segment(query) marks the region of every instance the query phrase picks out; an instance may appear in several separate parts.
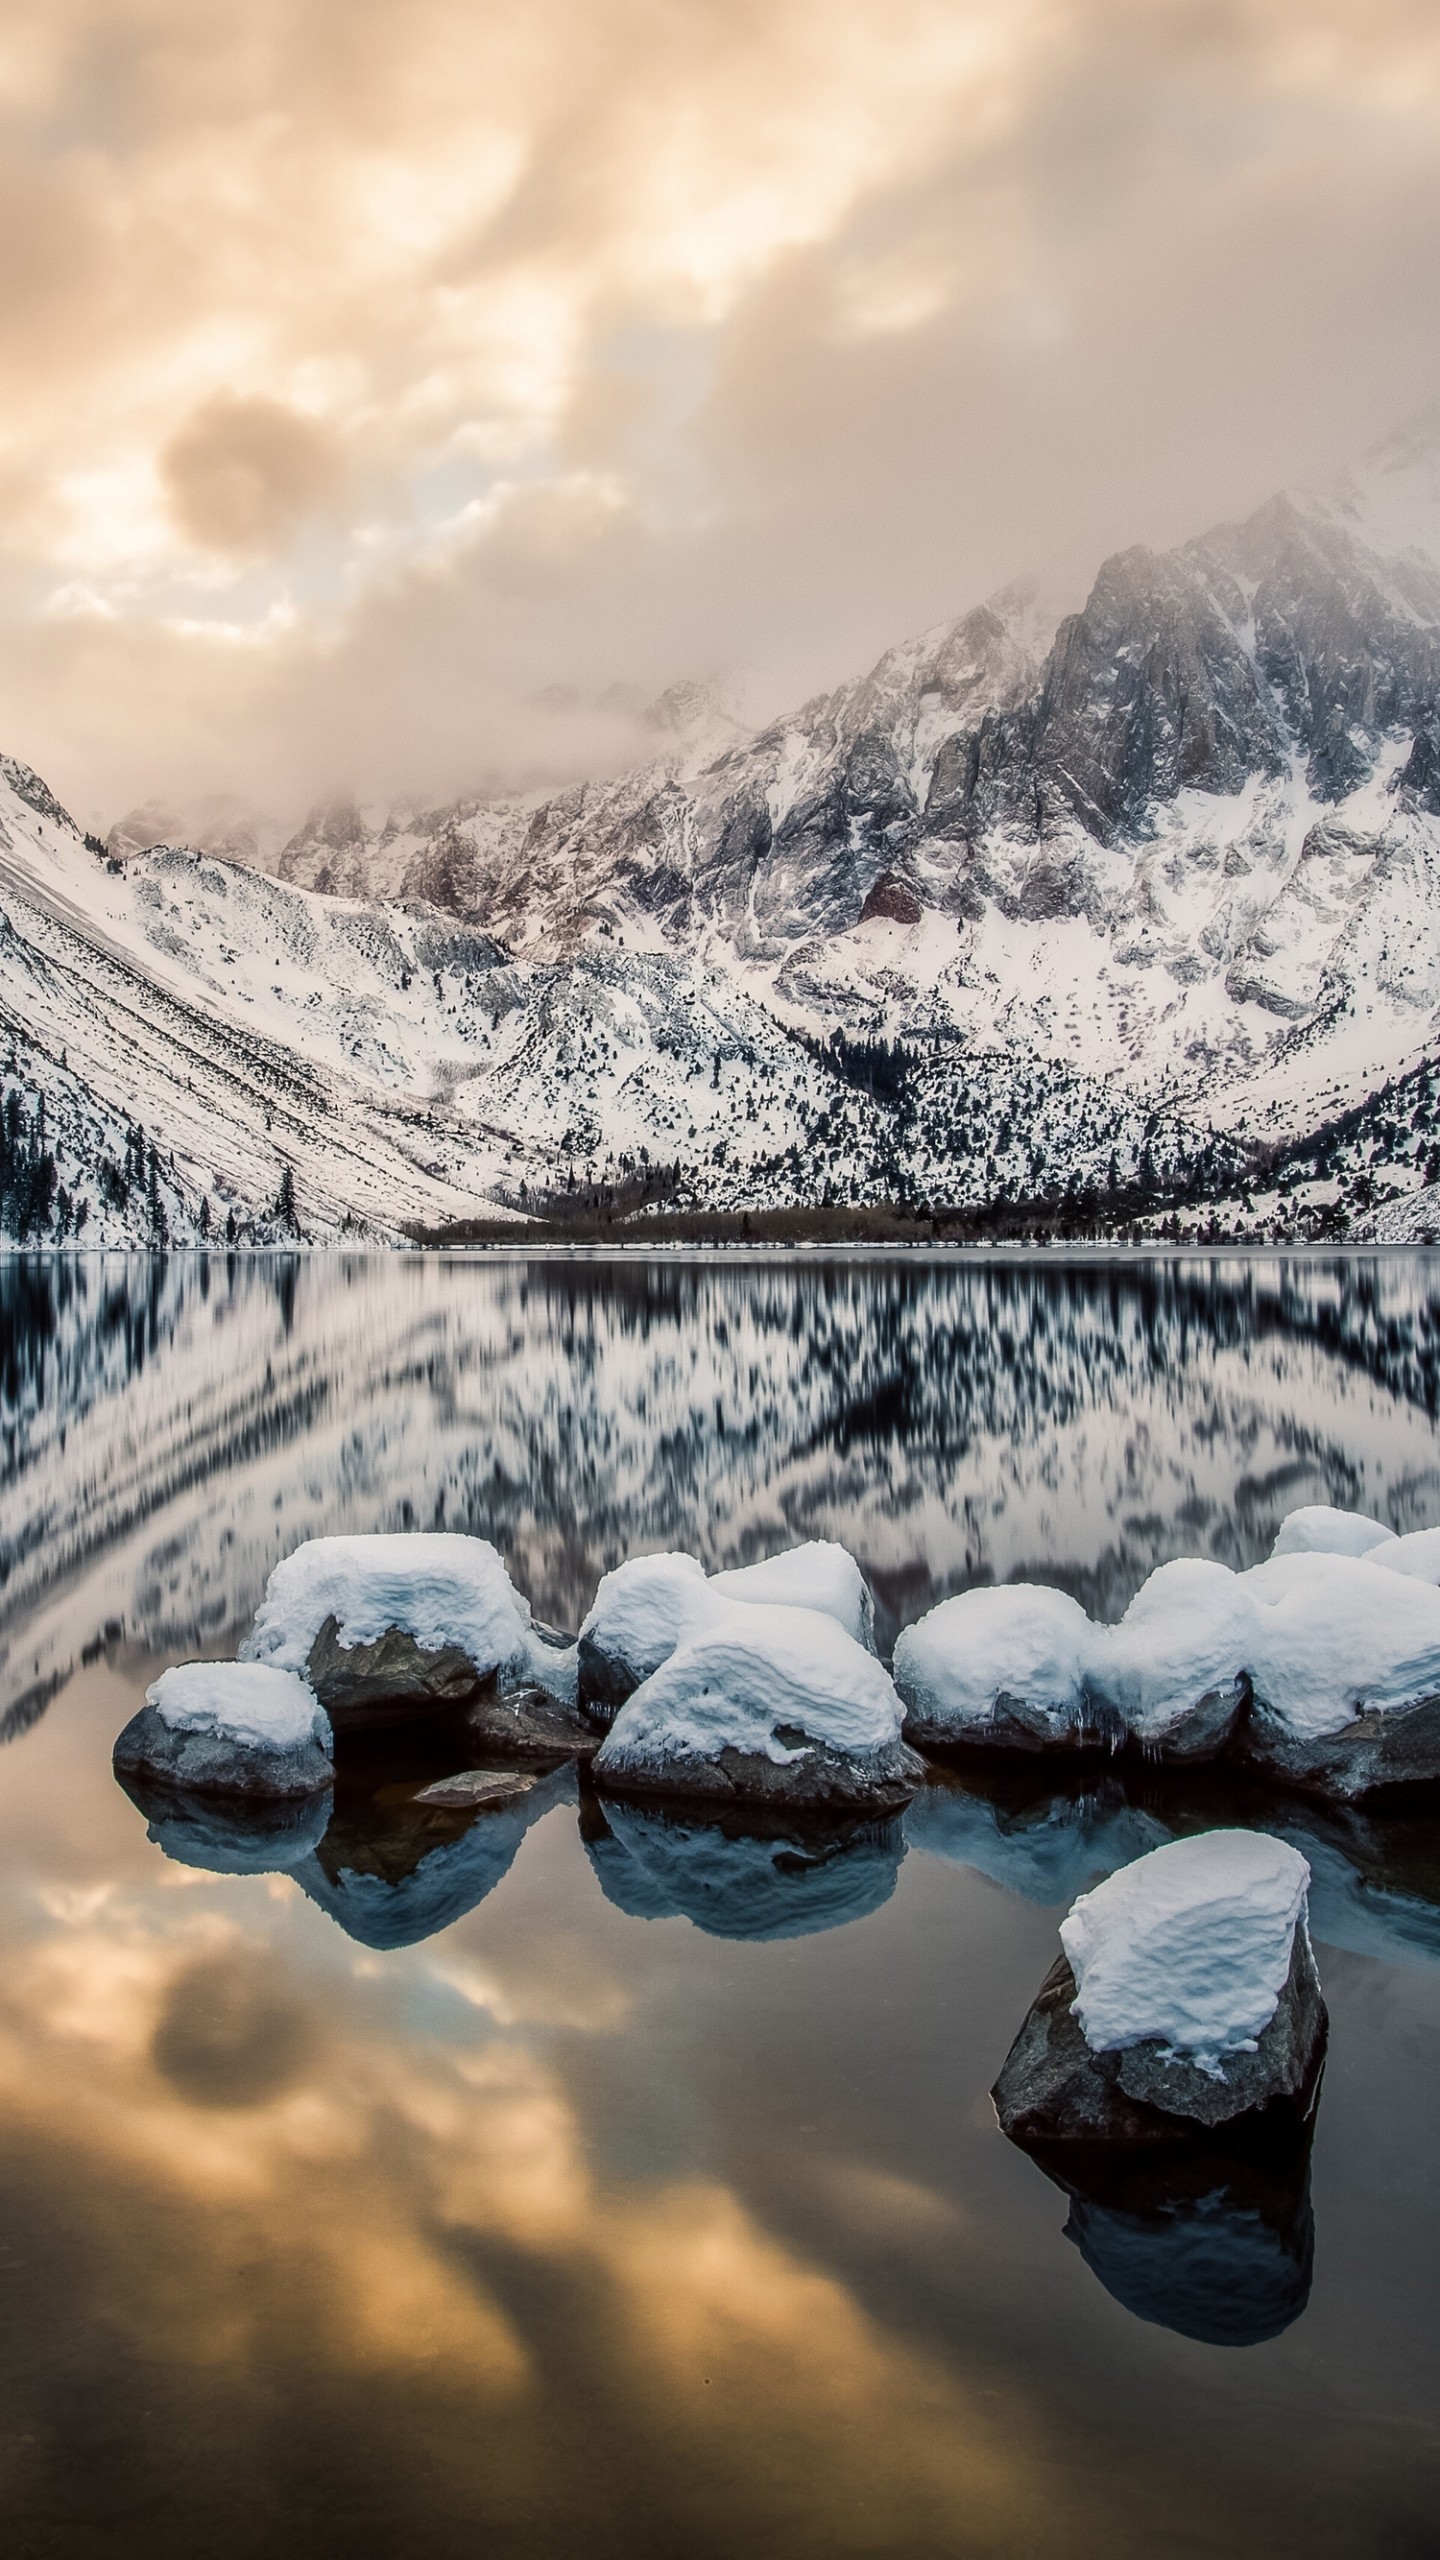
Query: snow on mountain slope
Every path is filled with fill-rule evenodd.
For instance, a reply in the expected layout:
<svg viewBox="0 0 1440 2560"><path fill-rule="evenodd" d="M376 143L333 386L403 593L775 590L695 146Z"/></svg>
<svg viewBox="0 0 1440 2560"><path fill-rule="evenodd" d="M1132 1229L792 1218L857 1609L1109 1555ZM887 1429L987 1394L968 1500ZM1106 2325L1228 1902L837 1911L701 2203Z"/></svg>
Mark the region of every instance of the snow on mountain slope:
<svg viewBox="0 0 1440 2560"><path fill-rule="evenodd" d="M411 1227L530 1208L579 1181L707 1208L871 1199L944 1204L1122 1194L1156 1180L1244 1188L1240 1149L1269 1149L1342 1116L1425 1059L1440 1023L1440 426L1431 421L1318 497L1283 497L1166 555L1132 549L1104 562L1083 609L1057 625L1017 590L887 654L869 674L751 736L703 689L678 689L651 719L661 752L649 765L548 796L369 815L347 804L316 811L282 849L245 862L159 845L107 864L25 767L0 763L0 1018L25 1102L30 1191L48 1146L67 1208L100 1241L211 1233L400 1236Z"/></svg>

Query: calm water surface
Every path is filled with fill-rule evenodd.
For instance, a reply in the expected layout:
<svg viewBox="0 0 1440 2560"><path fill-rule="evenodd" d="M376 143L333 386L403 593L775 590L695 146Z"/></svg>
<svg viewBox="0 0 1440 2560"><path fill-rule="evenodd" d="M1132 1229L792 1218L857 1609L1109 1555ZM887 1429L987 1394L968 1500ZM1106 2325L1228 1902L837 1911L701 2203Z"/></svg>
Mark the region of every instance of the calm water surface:
<svg viewBox="0 0 1440 2560"><path fill-rule="evenodd" d="M1420 1257L1198 1263L259 1261L0 1261L0 2511L16 2554L757 2555L1432 2554L1440 2489L1440 1814L1341 1818L1204 1782L1092 1780L1083 1794L941 1772L902 1820L814 1847L600 1810L561 1769L512 1808L469 1816L418 1809L415 1787L456 1758L442 1731L344 1763L328 1828L256 1845L120 1792L110 1745L164 1662L234 1648L277 1557L322 1530L462 1526L495 1538L543 1618L573 1627L607 1566L671 1543L729 1565L811 1534L842 1538L878 1590L882 1637L967 1582L1032 1572L1115 1615L1154 1564L1180 1551L1253 1561L1297 1502L1335 1499L1407 1527L1440 1521L1440 1268ZM1161 1839L1220 1820L1263 1822L1306 1850L1332 2039L1311 2160L1266 2181L1228 2173L1068 2196L998 2135L987 2094L1077 1891Z"/></svg>

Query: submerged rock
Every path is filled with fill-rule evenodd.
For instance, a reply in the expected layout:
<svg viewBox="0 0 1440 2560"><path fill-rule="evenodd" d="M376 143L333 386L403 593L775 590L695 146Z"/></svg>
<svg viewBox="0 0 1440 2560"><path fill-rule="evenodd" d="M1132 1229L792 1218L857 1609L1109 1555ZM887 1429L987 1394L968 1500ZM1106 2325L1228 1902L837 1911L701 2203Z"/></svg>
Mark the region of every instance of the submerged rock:
<svg viewBox="0 0 1440 2560"><path fill-rule="evenodd" d="M901 1708L894 1686L878 1662L832 1619L810 1610L731 1603L701 1633L687 1639L634 1694L613 1724L592 1765L598 1787L615 1794L822 1811L889 1811L898 1809L924 1780L924 1763L901 1739Z"/></svg>
<svg viewBox="0 0 1440 2560"><path fill-rule="evenodd" d="M1086 2159L1040 2157L1041 2168L1072 2201L1065 2233L1107 2292L1134 2316L1205 2344L1234 2347L1254 2345L1284 2333L1307 2307L1313 2275L1314 2229L1309 2180L1310 2129L1307 2125L1287 2144L1264 2148L1094 2155Z"/></svg>
<svg viewBox="0 0 1440 2560"><path fill-rule="evenodd" d="M332 1742L326 1713L306 1683L289 1672L252 1664L194 1663L167 1670L148 1690L146 1704L122 1731L114 1746L113 1765L119 1778L157 1780L188 1794L284 1799L312 1796L333 1785Z"/></svg>
<svg viewBox="0 0 1440 2560"><path fill-rule="evenodd" d="M1273 2109L1303 2120L1314 2103L1328 2022L1306 1924L1307 1863L1288 1845L1254 1832L1215 1832L1168 1844L1121 1870L1077 1903L1061 1929L1063 1952L1042 1985L992 2091L1001 2127L1018 2144L1146 2144L1189 2139Z"/></svg>
<svg viewBox="0 0 1440 2560"><path fill-rule="evenodd" d="M582 1819L586 1851L607 1899L632 1916L649 1919L683 1916L707 1934L738 1940L764 1941L821 1933L867 1915L891 1898L906 1845L896 1820L844 1824L783 1818L763 1826L754 1814L742 1826L735 1818L613 1802L588 1806Z"/></svg>

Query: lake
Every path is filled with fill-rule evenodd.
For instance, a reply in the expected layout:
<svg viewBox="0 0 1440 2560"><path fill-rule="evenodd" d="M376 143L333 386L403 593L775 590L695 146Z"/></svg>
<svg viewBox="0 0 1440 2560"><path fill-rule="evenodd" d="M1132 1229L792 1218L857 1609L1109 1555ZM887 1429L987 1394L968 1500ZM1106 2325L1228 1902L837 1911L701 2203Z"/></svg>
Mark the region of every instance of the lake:
<svg viewBox="0 0 1440 2560"><path fill-rule="evenodd" d="M1424 1256L1078 1261L891 1256L3 1259L0 1292L0 2505L16 2554L571 2554L634 2560L830 2555L1428 2554L1434 2550L1440 2377L1440 1813L1337 1814L1210 1775L941 1770L900 1820L855 1828L826 1853L599 1803L564 1767L507 1808L421 1808L416 1788L455 1761L436 1726L343 1757L329 1827L251 1862L222 1826L147 1819L111 1775L111 1744L164 1664L236 1649L277 1559L323 1531L450 1527L492 1537L540 1618L573 1631L602 1572L631 1552L680 1545L719 1568L819 1535L848 1545L875 1588L880 1648L943 1595L983 1579L1043 1578L1115 1617L1155 1564L1182 1552L1256 1562L1289 1509L1331 1500L1408 1529L1440 1521L1440 1265ZM1237 1820L1283 1833L1312 1861L1312 1928L1332 2026L1312 2154L1280 2175L1237 2169L1066 2193L998 2133L988 2095L1078 1891L1167 1837Z"/></svg>

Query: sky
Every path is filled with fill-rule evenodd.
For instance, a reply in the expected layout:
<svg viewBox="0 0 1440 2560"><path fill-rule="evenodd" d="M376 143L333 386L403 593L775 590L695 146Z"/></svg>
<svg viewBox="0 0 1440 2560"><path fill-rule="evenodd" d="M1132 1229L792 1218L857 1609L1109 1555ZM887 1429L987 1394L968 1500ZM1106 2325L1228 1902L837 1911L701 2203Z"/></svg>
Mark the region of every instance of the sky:
<svg viewBox="0 0 1440 2560"><path fill-rule="evenodd" d="M231 791L282 815L331 792L419 800L565 779L635 752L634 710L679 677L721 680L758 717L865 668L885 647L1029 573L1075 604L1107 549L1173 540L1335 469L1440 393L1440 10L1427 0L510 0L0 0L0 748L38 767L84 822L104 826L139 800Z"/></svg>

